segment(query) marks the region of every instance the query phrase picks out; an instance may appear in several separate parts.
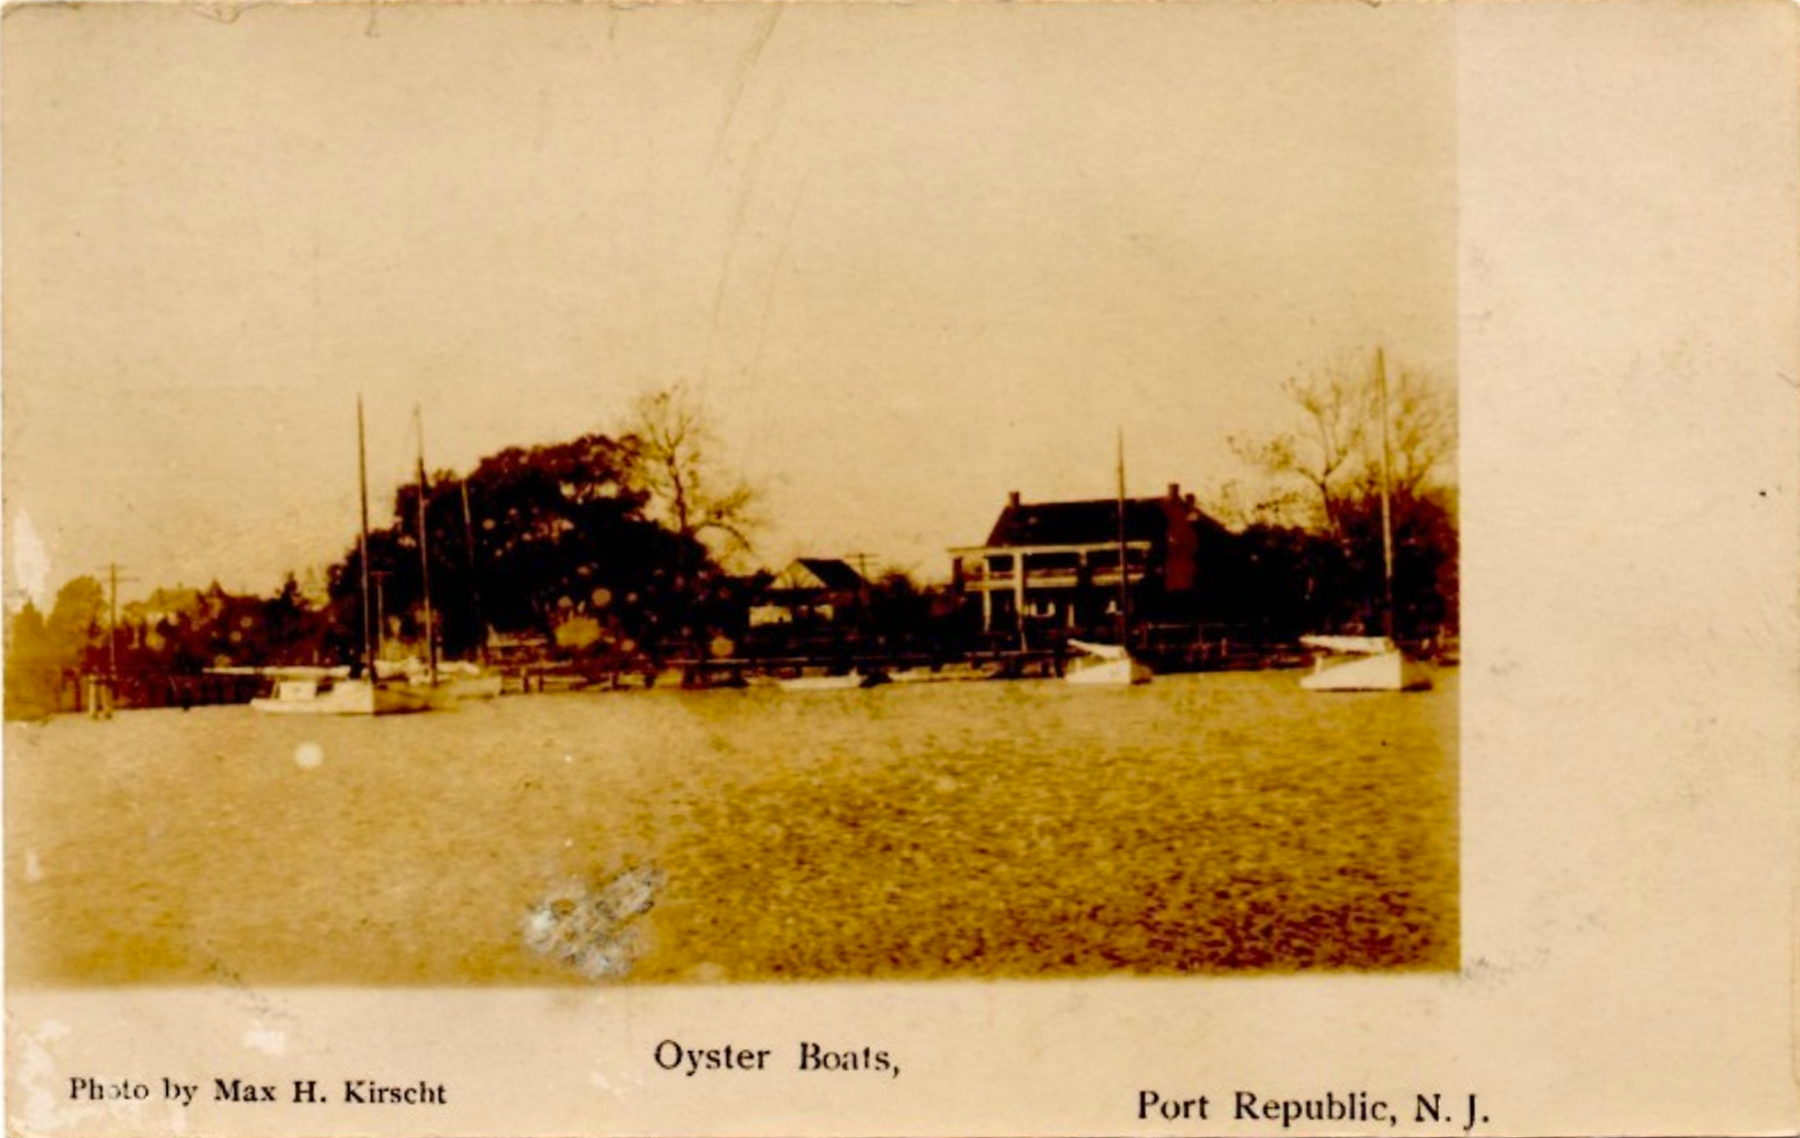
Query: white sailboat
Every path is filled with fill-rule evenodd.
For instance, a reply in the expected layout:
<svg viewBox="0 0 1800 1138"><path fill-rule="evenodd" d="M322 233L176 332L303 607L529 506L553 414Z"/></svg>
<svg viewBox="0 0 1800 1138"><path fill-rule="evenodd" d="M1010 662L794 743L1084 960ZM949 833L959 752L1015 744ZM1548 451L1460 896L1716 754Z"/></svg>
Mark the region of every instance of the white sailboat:
<svg viewBox="0 0 1800 1138"><path fill-rule="evenodd" d="M1129 649L1129 604L1128 569L1125 513L1126 509L1123 440L1121 431L1118 439L1117 486L1117 529L1119 592L1117 602L1119 621L1119 643L1115 645L1072 639L1067 644L1078 653L1066 661L1063 679L1069 684L1100 686L1127 686L1149 683L1152 677L1151 668L1131 656Z"/></svg>
<svg viewBox="0 0 1800 1138"><path fill-rule="evenodd" d="M278 714L372 715L405 713L427 710L428 702L402 685L379 681L374 670L375 635L370 606L370 570L368 558L368 502L362 401L357 402L359 487L361 510L361 529L359 534L360 594L363 628L363 644L361 676L342 676L333 671L313 669L276 670L272 692L268 696L251 700L251 707L260 712Z"/></svg>
<svg viewBox="0 0 1800 1138"><path fill-rule="evenodd" d="M251 700L251 706L260 712L280 714L376 715L426 711L428 704L401 686L361 678L315 677L284 677L277 675L271 695Z"/></svg>
<svg viewBox="0 0 1800 1138"><path fill-rule="evenodd" d="M421 693L435 706L447 705L469 700L495 698L502 694L504 679L500 673L483 670L477 664L457 663L440 668L435 681L428 681L422 688L416 679L408 684L409 688Z"/></svg>
<svg viewBox="0 0 1800 1138"><path fill-rule="evenodd" d="M1375 357L1382 434L1381 505L1384 576L1384 635L1378 637L1317 635L1301 637L1301 643L1317 651L1312 672L1300 680L1302 688L1314 691L1413 691L1431 688L1431 679L1422 666L1408 657L1394 641L1393 554L1390 495L1388 400L1383 352L1378 346Z"/></svg>
<svg viewBox="0 0 1800 1138"><path fill-rule="evenodd" d="M1304 636L1300 643L1323 654L1315 658L1314 671L1301 679L1301 687L1317 691L1401 691L1424 690L1431 686L1430 678L1421 665L1411 659L1387 636L1371 637Z"/></svg>
<svg viewBox="0 0 1800 1138"><path fill-rule="evenodd" d="M1065 666L1064 681L1072 684L1126 686L1151 682L1152 673L1148 666L1132 657L1124 646L1090 642L1072 639L1067 643L1080 654L1071 657Z"/></svg>

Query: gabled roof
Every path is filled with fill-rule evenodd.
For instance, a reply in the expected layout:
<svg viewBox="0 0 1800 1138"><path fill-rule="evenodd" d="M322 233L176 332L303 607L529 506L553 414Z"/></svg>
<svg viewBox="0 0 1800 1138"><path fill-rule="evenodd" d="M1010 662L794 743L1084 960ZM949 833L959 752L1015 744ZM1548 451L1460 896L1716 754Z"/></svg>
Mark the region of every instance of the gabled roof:
<svg viewBox="0 0 1800 1138"><path fill-rule="evenodd" d="M867 584L858 572L842 559L797 558L793 564L775 580L776 588L822 588L830 590L851 591L862 589Z"/></svg>
<svg viewBox="0 0 1800 1138"><path fill-rule="evenodd" d="M1118 503L1114 498L1084 501L1010 504L1001 513L986 541L986 547L1107 544L1118 541ZM1125 500L1125 539L1131 542L1154 541L1167 534L1170 520L1165 499L1156 498Z"/></svg>

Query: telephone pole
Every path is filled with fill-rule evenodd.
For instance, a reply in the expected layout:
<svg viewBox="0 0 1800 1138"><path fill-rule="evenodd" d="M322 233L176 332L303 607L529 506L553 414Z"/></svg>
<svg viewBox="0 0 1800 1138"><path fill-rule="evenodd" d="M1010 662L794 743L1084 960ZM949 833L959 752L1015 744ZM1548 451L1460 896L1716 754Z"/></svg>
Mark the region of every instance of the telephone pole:
<svg viewBox="0 0 1800 1138"><path fill-rule="evenodd" d="M868 572L868 566L873 554L859 552L844 555L844 560L848 562L854 562L859 576L865 584L869 583Z"/></svg>
<svg viewBox="0 0 1800 1138"><path fill-rule="evenodd" d="M118 672L117 651L117 638L119 630L118 587L121 582L132 583L136 578L120 575L121 566L116 563L107 563L109 616L108 625L108 675L116 678Z"/></svg>
<svg viewBox="0 0 1800 1138"><path fill-rule="evenodd" d="M116 698L119 679L117 644L119 631L118 600L119 571L121 567L116 562L107 564L108 587L107 668L105 683L95 683L90 693L89 716L110 718ZM125 577L127 583L133 578Z"/></svg>
<svg viewBox="0 0 1800 1138"><path fill-rule="evenodd" d="M110 682L117 684L117 650L118 616L117 591L118 583L118 564L109 562L109 596L110 612L108 630L108 642L109 654L108 671Z"/></svg>
<svg viewBox="0 0 1800 1138"><path fill-rule="evenodd" d="M845 554L843 560L854 563L858 576L857 599L860 616L866 620L869 603L869 591L871 583L868 576L868 565L873 554L859 552Z"/></svg>

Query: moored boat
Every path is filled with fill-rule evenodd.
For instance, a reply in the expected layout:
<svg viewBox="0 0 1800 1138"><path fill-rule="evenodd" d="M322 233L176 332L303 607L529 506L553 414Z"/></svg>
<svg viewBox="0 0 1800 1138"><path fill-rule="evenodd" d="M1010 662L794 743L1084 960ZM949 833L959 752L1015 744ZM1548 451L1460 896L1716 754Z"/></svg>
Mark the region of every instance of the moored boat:
<svg viewBox="0 0 1800 1138"><path fill-rule="evenodd" d="M503 693L504 677L480 664L439 660L431 580L430 530L426 513L431 491L425 460L422 408L415 407L414 419L418 437L417 465L416 530L420 561L423 631L426 650L426 659L411 658L400 665L405 690L433 708L446 708L467 700L492 699ZM463 515L466 554L471 578L475 575L474 545L466 479L459 486ZM479 593L472 590L472 599L479 615ZM482 650L485 661L485 641Z"/></svg>
<svg viewBox="0 0 1800 1138"><path fill-rule="evenodd" d="M1064 681L1072 684L1124 686L1149 683L1152 678L1151 668L1136 659L1122 646L1074 640L1069 640L1069 646L1077 651L1065 664Z"/></svg>
<svg viewBox="0 0 1800 1138"><path fill-rule="evenodd" d="M395 687L413 694L432 707L444 707L471 700L492 699L502 694L505 680L502 674L473 663L461 662L440 662L435 671L414 658L395 664L378 665L376 674L391 678Z"/></svg>
<svg viewBox="0 0 1800 1138"><path fill-rule="evenodd" d="M1431 688L1431 679L1422 666L1409 657L1388 637L1302 636L1302 644L1317 651L1312 672L1299 681L1304 689L1316 691L1413 691Z"/></svg>
<svg viewBox="0 0 1800 1138"><path fill-rule="evenodd" d="M802 676L778 680L777 683L781 690L788 692L803 692L860 689L875 686L889 682L885 674L878 672L864 673L858 669L839 675Z"/></svg>
<svg viewBox="0 0 1800 1138"><path fill-rule="evenodd" d="M370 571L368 555L368 504L363 412L360 396L357 403L357 433L361 522L358 551L361 570L360 593L363 629L361 676L352 676L349 669L273 669L274 682L270 695L251 700L251 708L265 714L378 715L424 711L434 706L429 700L400 683L381 680L374 667L377 637L370 606Z"/></svg>
<svg viewBox="0 0 1800 1138"><path fill-rule="evenodd" d="M270 695L252 700L251 707L259 712L283 714L364 715L396 714L428 710L429 704L425 699L401 686L361 679L336 677L332 675L286 676L277 675Z"/></svg>
<svg viewBox="0 0 1800 1138"><path fill-rule="evenodd" d="M889 679L896 684L986 681L999 678L1002 669L996 664L948 663L936 667L920 666L896 670L889 674Z"/></svg>
<svg viewBox="0 0 1800 1138"><path fill-rule="evenodd" d="M1380 491L1384 592L1382 612L1384 635L1378 637L1318 635L1301 637L1301 643L1319 653L1315 658L1313 671L1301 680L1302 689L1317 691L1417 691L1431 688L1431 677L1394 642L1394 561L1391 510L1388 404L1383 351L1378 346L1374 358L1382 436Z"/></svg>
<svg viewBox="0 0 1800 1138"><path fill-rule="evenodd" d="M1065 665L1063 678L1066 683L1091 686L1129 686L1149 683L1152 678L1152 669L1131 655L1127 646L1130 640L1130 604L1125 519L1125 474L1122 430L1118 436L1117 459L1118 592L1117 603L1119 644L1107 644L1071 639L1066 643L1075 653Z"/></svg>

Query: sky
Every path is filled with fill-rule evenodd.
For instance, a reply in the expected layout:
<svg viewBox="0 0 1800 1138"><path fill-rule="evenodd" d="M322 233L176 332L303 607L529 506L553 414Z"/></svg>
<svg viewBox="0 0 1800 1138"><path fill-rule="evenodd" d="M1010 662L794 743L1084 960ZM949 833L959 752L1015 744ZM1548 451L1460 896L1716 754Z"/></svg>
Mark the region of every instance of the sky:
<svg viewBox="0 0 1800 1138"><path fill-rule="evenodd" d="M127 597L178 582L264 592L348 549L356 527L355 400L364 398L377 525L414 459L417 406L431 467L465 471L494 450L623 429L638 395L681 380L703 399L724 460L761 491L756 564L855 553L931 580L949 575L947 548L980 543L1010 490L1032 500L1110 496L1120 431L1133 495L1209 488L1247 473L1226 442L1291 424L1283 380L1382 343L1394 361L1454 383L1456 362L1456 100L1449 6L1219 3L1138 5L897 5L38 7L8 10L3 79L4 501L9 602L120 563Z"/></svg>

